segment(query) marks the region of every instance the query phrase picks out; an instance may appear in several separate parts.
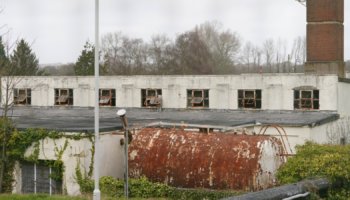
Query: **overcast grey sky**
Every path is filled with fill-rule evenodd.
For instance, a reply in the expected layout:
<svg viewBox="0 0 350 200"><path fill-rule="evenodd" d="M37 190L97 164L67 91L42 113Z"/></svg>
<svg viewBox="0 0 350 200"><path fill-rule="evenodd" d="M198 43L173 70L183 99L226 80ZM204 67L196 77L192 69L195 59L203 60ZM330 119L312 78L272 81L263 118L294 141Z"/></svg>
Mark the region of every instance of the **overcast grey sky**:
<svg viewBox="0 0 350 200"><path fill-rule="evenodd" d="M291 47L294 37L305 35L306 21L306 8L294 0L100 0L100 35L110 32L122 32L130 37L143 38L146 42L155 34L165 34L173 38L178 34L191 29L196 25L209 21L215 20L221 22L224 28L238 33L244 42L250 41L258 45L268 38L285 40ZM94 41L94 0L0 0L0 7L4 10L0 15L0 25L6 24L11 30L10 35L12 40L24 37L32 46L41 63L60 63L75 62L87 40ZM345 1L345 17L345 58L350 60L350 37L350 7L349 0Z"/></svg>

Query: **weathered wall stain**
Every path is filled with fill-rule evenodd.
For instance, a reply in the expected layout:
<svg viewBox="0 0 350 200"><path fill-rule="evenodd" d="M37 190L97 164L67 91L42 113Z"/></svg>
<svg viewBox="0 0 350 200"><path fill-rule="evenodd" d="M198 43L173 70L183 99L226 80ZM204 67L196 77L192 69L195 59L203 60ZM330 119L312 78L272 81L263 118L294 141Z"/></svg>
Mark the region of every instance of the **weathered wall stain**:
<svg viewBox="0 0 350 200"><path fill-rule="evenodd" d="M178 129L144 128L135 135L129 149L129 172L131 177L145 176L154 181L166 183L177 187L194 188L198 187L218 189L234 189L255 190L268 187L274 184L274 174L277 168L282 164L284 160L280 155L284 153L281 141L273 137L260 135L236 135L232 133L212 133L206 134L193 131L186 131Z"/></svg>

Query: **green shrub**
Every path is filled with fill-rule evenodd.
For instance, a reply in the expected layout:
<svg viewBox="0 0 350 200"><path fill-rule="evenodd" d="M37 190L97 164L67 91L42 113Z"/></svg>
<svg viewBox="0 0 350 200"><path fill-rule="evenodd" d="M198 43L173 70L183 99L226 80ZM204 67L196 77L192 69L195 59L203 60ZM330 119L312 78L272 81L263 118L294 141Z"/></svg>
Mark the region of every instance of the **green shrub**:
<svg viewBox="0 0 350 200"><path fill-rule="evenodd" d="M335 145L323 145L307 142L305 145L297 146L297 154L293 157L289 158L287 162L278 170L277 177L278 180L281 184L292 183L308 178L323 177L327 178L332 184L333 186L329 193L329 198L334 199L343 199L336 197L346 195L348 198L348 192L343 192L341 191L350 189L350 145L345 146ZM332 195L335 198L331 198Z"/></svg>
<svg viewBox="0 0 350 200"><path fill-rule="evenodd" d="M170 187L164 184L157 183L153 183L149 181L148 181L146 177L142 177L139 179L130 179L130 196L133 197L140 197L144 198L157 197L166 197L170 190Z"/></svg>
<svg viewBox="0 0 350 200"><path fill-rule="evenodd" d="M163 198L181 200L213 200L231 196L238 194L237 192L229 191L223 191L200 189L180 189L168 186L169 185L158 183L153 183L149 181L146 177L142 177L138 179L129 179L129 197L136 198ZM100 189L103 196L115 198L124 196L124 181L109 176L105 176L100 178ZM92 193L93 189L93 181L82 178L78 173L77 179L81 187L81 193Z"/></svg>
<svg viewBox="0 0 350 200"><path fill-rule="evenodd" d="M132 197L148 198L155 197L166 197L169 192L170 188L170 187L164 184L157 183L153 183L149 181L144 177L143 177L139 179L129 179L129 196ZM122 197L124 194L124 181L109 176L105 176L100 178L100 182L101 192L108 196L113 197Z"/></svg>
<svg viewBox="0 0 350 200"><path fill-rule="evenodd" d="M119 180L116 179L110 176L104 176L100 178L100 185L101 191L104 195L112 197L120 197L124 195L124 185L123 181Z"/></svg>

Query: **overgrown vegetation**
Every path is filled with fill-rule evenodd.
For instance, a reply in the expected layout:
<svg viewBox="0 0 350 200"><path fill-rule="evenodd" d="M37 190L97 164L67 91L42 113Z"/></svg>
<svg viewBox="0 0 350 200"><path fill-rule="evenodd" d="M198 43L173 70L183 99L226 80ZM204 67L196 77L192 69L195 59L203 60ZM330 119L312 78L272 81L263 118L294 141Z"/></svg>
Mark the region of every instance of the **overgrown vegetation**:
<svg viewBox="0 0 350 200"><path fill-rule="evenodd" d="M0 200L91 200L93 199L92 196L85 196L87 197L79 196L73 196L53 195L51 196L47 194L28 194L24 195L14 194L3 194L1 195L0 196ZM128 198L131 200L167 200L164 198L151 198L147 199L141 198ZM126 199L122 197L120 198L102 197L101 200L124 200Z"/></svg>
<svg viewBox="0 0 350 200"><path fill-rule="evenodd" d="M11 192L12 188L13 177L13 172L14 166L16 161L25 161L33 163L40 163L52 168L51 178L55 180L61 181L64 170L64 165L62 160L62 156L68 145L68 139L79 140L83 138L90 138L91 135L80 134L74 135L64 135L64 133L54 131L50 131L43 129L27 129L23 131L19 131L15 129L13 124L11 120L5 118L1 118L0 123L0 138L2 142L6 136L6 142L0 144L1 149L6 149L1 157L1 166L4 170L3 183L2 181L3 192ZM39 160L40 145L40 140L45 138L55 139L66 138L63 146L61 147L56 146L54 147L56 159L48 161ZM25 151L32 145L33 151L29 156L25 156Z"/></svg>
<svg viewBox="0 0 350 200"><path fill-rule="evenodd" d="M80 197L75 197L61 196L57 196L55 195L51 196L47 194L31 194L25 195L7 194L3 194L1 195L0 196L0 200L86 200L86 198Z"/></svg>
<svg viewBox="0 0 350 200"><path fill-rule="evenodd" d="M171 187L165 184L157 183L153 183L149 181L144 177L138 179L130 179L129 184L129 196L135 198L161 198L181 200L200 200L204 199L208 200L215 199L219 199L225 197L233 196L238 194L238 192L232 191L219 191L215 190L195 189L182 189ZM105 176L100 178L100 186L101 192L105 197L114 199L119 197L123 197L124 193L124 184L123 180L119 180L109 176ZM81 188L81 192L85 194L91 195L94 188L94 184L92 180L88 178L84 178L81 174L80 170L78 168L77 172L77 176L78 182Z"/></svg>
<svg viewBox="0 0 350 200"><path fill-rule="evenodd" d="M293 157L289 158L287 163L278 170L277 177L281 184L292 183L308 178L323 177L328 178L332 184L329 194L327 199L336 200L344 200L350 198L350 145L343 146L339 145L324 145L307 142L305 145L297 146L297 154Z"/></svg>

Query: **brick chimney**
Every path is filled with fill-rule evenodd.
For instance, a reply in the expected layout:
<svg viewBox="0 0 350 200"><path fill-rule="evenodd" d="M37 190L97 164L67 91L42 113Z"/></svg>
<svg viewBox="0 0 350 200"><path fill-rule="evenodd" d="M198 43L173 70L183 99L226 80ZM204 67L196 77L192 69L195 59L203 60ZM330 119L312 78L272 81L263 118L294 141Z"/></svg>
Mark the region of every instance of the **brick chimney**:
<svg viewBox="0 0 350 200"><path fill-rule="evenodd" d="M305 73L324 74L336 74L340 77L345 77L344 50L344 0L307 0L307 61L305 65Z"/></svg>

